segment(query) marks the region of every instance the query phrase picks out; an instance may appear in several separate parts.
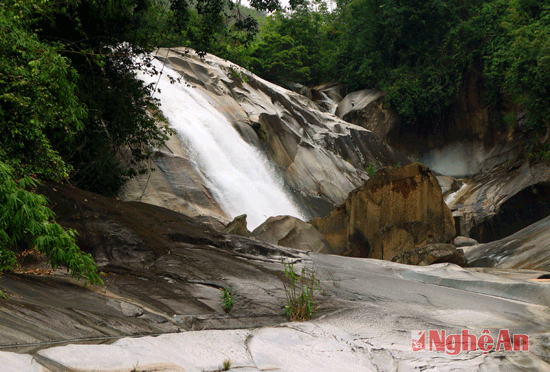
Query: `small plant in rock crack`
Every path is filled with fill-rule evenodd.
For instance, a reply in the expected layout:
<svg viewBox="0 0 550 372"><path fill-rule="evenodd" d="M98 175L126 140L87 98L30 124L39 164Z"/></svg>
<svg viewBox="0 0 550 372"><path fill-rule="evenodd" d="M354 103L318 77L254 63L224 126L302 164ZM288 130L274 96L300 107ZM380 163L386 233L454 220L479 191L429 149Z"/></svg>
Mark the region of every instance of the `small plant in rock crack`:
<svg viewBox="0 0 550 372"><path fill-rule="evenodd" d="M210 372L218 372L227 371L231 369L231 362L229 359L225 359L227 360L224 360L222 366L221 366L217 369ZM202 369L201 372L208 372L204 369Z"/></svg>
<svg viewBox="0 0 550 372"><path fill-rule="evenodd" d="M136 364L130 372L145 372L145 370L142 370L138 369L139 362L136 363Z"/></svg>
<svg viewBox="0 0 550 372"><path fill-rule="evenodd" d="M296 272L292 263L287 264L283 261L285 269L285 273L287 280L283 282L287 301L285 308L285 312L289 321L302 321L311 319L316 311L317 305L314 301L315 291L321 292L320 287L320 281L315 275L314 270L308 270L304 267L299 274Z"/></svg>
<svg viewBox="0 0 550 372"><path fill-rule="evenodd" d="M366 169L367 174L372 177L377 171L376 166L371 164L367 166Z"/></svg>
<svg viewBox="0 0 550 372"><path fill-rule="evenodd" d="M220 290L222 290L222 294L221 296L223 309L227 315L231 311L233 304L232 291L224 287Z"/></svg>

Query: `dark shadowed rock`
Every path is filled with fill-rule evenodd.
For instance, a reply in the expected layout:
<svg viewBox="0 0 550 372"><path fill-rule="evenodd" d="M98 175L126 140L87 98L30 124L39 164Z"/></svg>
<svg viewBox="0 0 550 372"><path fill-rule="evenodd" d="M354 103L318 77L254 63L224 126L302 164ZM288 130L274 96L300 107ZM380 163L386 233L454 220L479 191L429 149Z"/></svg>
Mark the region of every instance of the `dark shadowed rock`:
<svg viewBox="0 0 550 372"><path fill-rule="evenodd" d="M428 244L427 246L412 249L404 252L392 258L391 261L394 262L412 265L426 266L431 264L448 262L449 263L453 263L462 266L466 264L466 260L462 249L458 249L454 246L450 244Z"/></svg>
<svg viewBox="0 0 550 372"><path fill-rule="evenodd" d="M389 260L407 250L433 243L446 243L455 236L454 222L450 210L443 201L439 184L427 167L416 163L402 168L385 168L379 171L361 187L351 192L345 203L340 205L327 217L314 219L310 221L327 239L331 246L337 254L377 258Z"/></svg>
<svg viewBox="0 0 550 372"><path fill-rule="evenodd" d="M469 266L482 267L512 268L517 269L550 270L550 216L549 216L505 238L495 241L475 246L465 251Z"/></svg>
<svg viewBox="0 0 550 372"><path fill-rule="evenodd" d="M313 226L294 217L290 216L279 216L275 217L271 217L253 231L251 236L264 242L306 251L311 251L323 253L333 253L332 249L326 239Z"/></svg>
<svg viewBox="0 0 550 372"><path fill-rule="evenodd" d="M459 235L470 237L482 243L486 243L504 238L550 215L550 168L544 164L530 164L519 161L513 164L500 166L489 173L481 174L468 181L467 185L460 193L450 206L459 223L457 228Z"/></svg>

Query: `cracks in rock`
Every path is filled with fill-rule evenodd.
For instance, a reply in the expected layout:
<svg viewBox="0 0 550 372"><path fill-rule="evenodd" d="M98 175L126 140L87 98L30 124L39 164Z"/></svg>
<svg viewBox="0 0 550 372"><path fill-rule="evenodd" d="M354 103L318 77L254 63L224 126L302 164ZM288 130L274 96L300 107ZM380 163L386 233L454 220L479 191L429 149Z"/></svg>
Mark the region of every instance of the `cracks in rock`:
<svg viewBox="0 0 550 372"><path fill-rule="evenodd" d="M436 306L430 301L428 297L423 294L419 293L419 295L425 298L426 300L432 307L436 308Z"/></svg>
<svg viewBox="0 0 550 372"><path fill-rule="evenodd" d="M75 370L70 368L68 368L61 364L41 355L37 354L36 354L34 355L33 356L33 361L35 361L39 364L44 367L48 370L59 372L75 372Z"/></svg>

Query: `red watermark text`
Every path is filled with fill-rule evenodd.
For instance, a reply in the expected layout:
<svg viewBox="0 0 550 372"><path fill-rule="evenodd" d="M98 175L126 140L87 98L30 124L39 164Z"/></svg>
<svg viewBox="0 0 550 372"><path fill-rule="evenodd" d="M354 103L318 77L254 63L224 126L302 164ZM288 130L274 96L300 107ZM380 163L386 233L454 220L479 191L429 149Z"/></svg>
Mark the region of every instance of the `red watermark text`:
<svg viewBox="0 0 550 372"><path fill-rule="evenodd" d="M412 350L417 352L430 351L444 352L450 355L457 355L465 351L481 351L485 354L491 351L529 351L529 336L525 334L510 334L509 330L503 329L499 331L495 338L488 329L484 329L479 337L469 332L469 330L463 329L460 334L446 334L445 330L411 331Z"/></svg>

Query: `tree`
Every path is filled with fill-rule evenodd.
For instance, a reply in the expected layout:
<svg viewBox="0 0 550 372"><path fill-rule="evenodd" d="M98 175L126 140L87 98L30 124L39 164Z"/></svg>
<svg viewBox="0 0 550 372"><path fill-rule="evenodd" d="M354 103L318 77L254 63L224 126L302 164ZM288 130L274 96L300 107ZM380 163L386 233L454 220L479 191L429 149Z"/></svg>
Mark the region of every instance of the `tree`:
<svg viewBox="0 0 550 372"><path fill-rule="evenodd" d="M309 77L310 71L309 67L303 65L307 55L307 51L303 45L297 45L291 36L285 36L275 33L270 33L263 36L262 40L258 44L251 55L252 58L250 64L251 69L267 80L280 84L286 82L298 82L303 83L307 81Z"/></svg>
<svg viewBox="0 0 550 372"><path fill-rule="evenodd" d="M44 43L30 29L31 21L28 15L30 8L35 7L39 13L43 12L42 3L29 1L23 2L9 2L0 3L0 122L1 154L0 161L6 161L19 170L19 174L40 174L48 178L60 179L67 177L70 169L62 159L46 132L53 130L62 131L67 139L83 128L82 120L86 117L85 107L77 97L77 74L68 59L59 54L60 46Z"/></svg>

